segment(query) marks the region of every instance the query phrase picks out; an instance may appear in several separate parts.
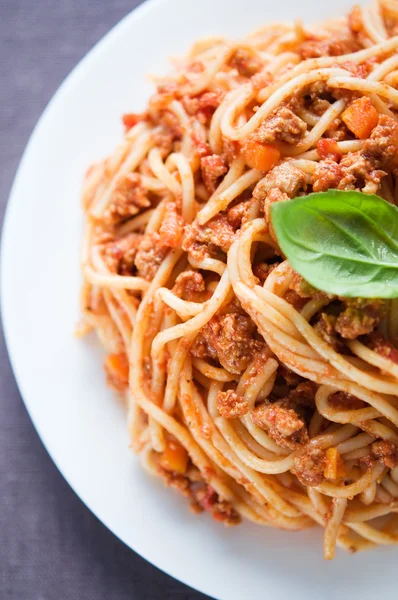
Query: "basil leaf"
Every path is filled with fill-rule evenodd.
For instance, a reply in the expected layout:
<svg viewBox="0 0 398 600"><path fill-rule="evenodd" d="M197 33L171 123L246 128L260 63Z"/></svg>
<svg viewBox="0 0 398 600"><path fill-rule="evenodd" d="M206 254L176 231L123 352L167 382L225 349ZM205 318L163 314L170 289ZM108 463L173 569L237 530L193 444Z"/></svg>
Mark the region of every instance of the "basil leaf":
<svg viewBox="0 0 398 600"><path fill-rule="evenodd" d="M313 286L328 293L348 297L366 297L391 298L398 297L398 209L376 195L369 195L354 191L329 190L321 193L314 193L288 201L275 203L271 207L272 224L280 247L294 269Z"/></svg>

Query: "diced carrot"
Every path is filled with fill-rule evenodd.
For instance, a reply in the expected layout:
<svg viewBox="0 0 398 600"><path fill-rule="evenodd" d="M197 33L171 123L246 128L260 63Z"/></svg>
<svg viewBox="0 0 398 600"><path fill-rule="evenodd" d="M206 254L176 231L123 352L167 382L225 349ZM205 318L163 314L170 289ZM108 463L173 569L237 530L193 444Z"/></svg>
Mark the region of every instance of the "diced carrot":
<svg viewBox="0 0 398 600"><path fill-rule="evenodd" d="M144 114L136 113L127 113L122 116L122 120L126 130L127 131L133 127L139 122L143 120L144 120L145 116Z"/></svg>
<svg viewBox="0 0 398 600"><path fill-rule="evenodd" d="M365 96L363 96L352 103L342 114L342 119L350 131L359 139L367 139L370 135L373 129L377 126L379 117L378 111L376 109L372 104L369 98Z"/></svg>
<svg viewBox="0 0 398 600"><path fill-rule="evenodd" d="M329 138L321 138L317 144L317 150L319 155L322 160L328 158L333 160L337 162L341 159L342 155L336 140Z"/></svg>
<svg viewBox="0 0 398 600"><path fill-rule="evenodd" d="M256 141L255 139L251 138L246 143L244 147L244 154L247 165L252 168L262 171L269 171L280 161L280 152L277 147L271 144L263 144Z"/></svg>
<svg viewBox="0 0 398 600"><path fill-rule="evenodd" d="M336 447L331 447L326 450L326 466L324 472L325 479L334 480L344 476L346 474L344 462L341 457Z"/></svg>
<svg viewBox="0 0 398 600"><path fill-rule="evenodd" d="M105 364L105 368L108 384L115 388L117 390L121 392L125 391L127 389L129 380L129 364L127 356L124 352L117 354L110 354L106 357Z"/></svg>
<svg viewBox="0 0 398 600"><path fill-rule="evenodd" d="M352 32L357 33L361 32L363 28L362 11L360 7L361 6L355 5L352 10L348 17L348 25Z"/></svg>
<svg viewBox="0 0 398 600"><path fill-rule="evenodd" d="M165 449L162 453L160 459L160 466L165 470L182 474L186 472L188 464L188 453L184 446L181 445L178 441L174 440L167 440L166 444Z"/></svg>

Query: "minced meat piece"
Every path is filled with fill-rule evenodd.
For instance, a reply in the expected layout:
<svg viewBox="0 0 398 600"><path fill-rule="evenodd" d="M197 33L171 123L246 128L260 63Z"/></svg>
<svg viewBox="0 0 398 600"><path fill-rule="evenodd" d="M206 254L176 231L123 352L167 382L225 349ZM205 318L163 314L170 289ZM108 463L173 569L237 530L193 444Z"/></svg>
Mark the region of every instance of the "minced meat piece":
<svg viewBox="0 0 398 600"><path fill-rule="evenodd" d="M243 76L250 78L261 70L263 64L261 60L256 57L253 52L248 49L244 48L238 48L234 53L229 63L231 67L237 69L238 73Z"/></svg>
<svg viewBox="0 0 398 600"><path fill-rule="evenodd" d="M397 35L398 31L398 23L396 17L395 18L393 14L390 15L386 14L384 18L385 27L388 35L388 37L393 37Z"/></svg>
<svg viewBox="0 0 398 600"><path fill-rule="evenodd" d="M299 455L294 458L294 468L292 471L303 485L312 487L320 485L324 479L324 470L326 466L326 456L323 450L308 445Z"/></svg>
<svg viewBox="0 0 398 600"><path fill-rule="evenodd" d="M194 505L194 499L192 496L190 488L191 482L187 476L179 474L175 472L166 470L158 466L158 471L165 481L166 485L167 485L176 489L182 494L186 497L192 500ZM194 512L201 512L200 508L199 511Z"/></svg>
<svg viewBox="0 0 398 600"><path fill-rule="evenodd" d="M182 138L183 132L180 121L176 115L172 112L168 110L163 110L156 116L157 125L162 124L163 133L169 134L171 137L173 142L178 141Z"/></svg>
<svg viewBox="0 0 398 600"><path fill-rule="evenodd" d="M203 157L211 155L212 153L210 145L195 131L191 131L190 135L194 148L199 156L199 157Z"/></svg>
<svg viewBox="0 0 398 600"><path fill-rule="evenodd" d="M216 252L216 247L213 245L204 241L200 241L199 237L199 226L195 223L185 226L183 235L182 244L182 249L190 255L191 255L194 260L200 261L207 257L211 255L213 250Z"/></svg>
<svg viewBox="0 0 398 600"><path fill-rule="evenodd" d="M134 267L134 262L141 241L143 236L140 234L132 232L121 238L113 240L105 245L104 252L104 259L106 264L111 271L120 275L132 275Z"/></svg>
<svg viewBox="0 0 398 600"><path fill-rule="evenodd" d="M253 91L259 91L263 89L269 85L273 80L273 76L270 72L263 70L261 72L257 73L253 76L251 80L251 84ZM288 69L288 66L284 67Z"/></svg>
<svg viewBox="0 0 398 600"><path fill-rule="evenodd" d="M340 391L330 396L328 401L329 405L337 410L356 410L364 408L366 406L365 402L353 395L346 392Z"/></svg>
<svg viewBox="0 0 398 600"><path fill-rule="evenodd" d="M358 189L369 194L378 192L381 180L387 173L381 169L391 168L391 165L397 166L398 148L398 122L393 118L384 115L380 115L378 124L371 134L370 138L365 141L361 151L348 153L341 158L337 153L334 157L331 153L325 160L320 161L313 176L313 188L315 192L327 190L331 188L346 190ZM327 148L320 145L321 154ZM333 140L322 140L319 142L333 142Z"/></svg>
<svg viewBox="0 0 398 600"><path fill-rule="evenodd" d="M289 290L290 289L294 290L301 298L309 299L314 297L317 292L316 288L315 288L304 279L303 277L296 273L293 277L292 281L289 286Z"/></svg>
<svg viewBox="0 0 398 600"><path fill-rule="evenodd" d="M336 142L345 140L350 139L350 133L347 127L343 121L336 117L332 122L328 128L325 132L325 136L327 136L327 138L335 140ZM319 105L325 101L321 100L314 104ZM340 94L344 94L344 91L345 90L341 90ZM317 114L323 114L322 112Z"/></svg>
<svg viewBox="0 0 398 600"><path fill-rule="evenodd" d="M314 407L315 403L315 395L318 389L318 385L311 381L305 381L298 384L296 388L290 391L288 398L289 404L305 407Z"/></svg>
<svg viewBox="0 0 398 600"><path fill-rule="evenodd" d="M226 164L230 165L240 154L241 150L241 144L237 141L222 137L223 147L223 152L222 156L226 163Z"/></svg>
<svg viewBox="0 0 398 600"><path fill-rule="evenodd" d="M331 295L319 290L314 287L302 277L298 274L296 272L288 288L295 291L301 298L321 300L332 299L333 297Z"/></svg>
<svg viewBox="0 0 398 600"><path fill-rule="evenodd" d="M161 128L160 130L156 130L151 134L152 140L153 138L154 145L160 149L163 156L166 156L172 152L174 147L174 140L175 142L174 136L172 132L166 129Z"/></svg>
<svg viewBox="0 0 398 600"><path fill-rule="evenodd" d="M335 100L332 89L328 87L325 81L319 80L307 86L304 90L304 94L303 96L305 104L312 112L319 116L323 114Z"/></svg>
<svg viewBox="0 0 398 600"><path fill-rule="evenodd" d="M322 313L319 318L314 325L314 329L326 342L332 346L335 351L340 352L344 349L344 344L341 342L336 334L336 330L335 329L337 318L335 315L331 315L324 313Z"/></svg>
<svg viewBox="0 0 398 600"><path fill-rule="evenodd" d="M338 188L341 180L343 177L342 170L339 164L331 158L326 158L325 160L321 160L318 164L313 175L313 192L319 192L326 191L332 188Z"/></svg>
<svg viewBox="0 0 398 600"><path fill-rule="evenodd" d="M108 206L105 211L104 216L105 221L111 224L115 224L125 220L139 213L141 209L150 207L150 200L148 199L147 190L141 185L141 176L135 173L130 173L119 180L113 193Z"/></svg>
<svg viewBox="0 0 398 600"><path fill-rule="evenodd" d="M385 306L384 300L372 299L358 299L350 300L346 299L347 308L338 316L335 326L335 330L344 338L353 340L359 336L371 333L377 326L380 322Z"/></svg>
<svg viewBox="0 0 398 600"><path fill-rule="evenodd" d="M217 252L217 247L227 253L234 240L235 231L228 219L227 215L220 213L202 226L194 222L193 224L185 227L183 243L183 249L195 256L194 252L198 251L202 254L202 258L207 254Z"/></svg>
<svg viewBox="0 0 398 600"><path fill-rule="evenodd" d="M269 193L276 188L281 192L285 194L287 198L292 198L296 196L301 189L305 189L306 177L304 173L296 167L286 162L285 162L273 168L265 177L258 182L253 192L253 196L256 200L265 201Z"/></svg>
<svg viewBox="0 0 398 600"><path fill-rule="evenodd" d="M300 118L288 107L282 106L262 123L255 133L255 138L261 143L285 142L289 144L297 144L303 137L307 130L307 124Z"/></svg>
<svg viewBox="0 0 398 600"><path fill-rule="evenodd" d="M265 365L271 356L271 352L268 347L264 344L259 351L254 354L254 358L250 368L245 375L245 390L253 383L254 383L258 376L263 370Z"/></svg>
<svg viewBox="0 0 398 600"><path fill-rule="evenodd" d="M199 106L199 110L206 110L212 108L214 113L214 111L221 103L224 97L225 93L221 91L211 91L207 92L204 92L198 96Z"/></svg>
<svg viewBox="0 0 398 600"><path fill-rule="evenodd" d="M194 492L196 501L201 508L211 513L214 519L230 526L239 524L242 521L239 515L233 507L230 502L221 499L214 489L208 484L206 488L200 487Z"/></svg>
<svg viewBox="0 0 398 600"><path fill-rule="evenodd" d="M276 249L278 246L277 239L274 233L272 224L271 213L271 207L273 203L289 200L289 196L284 192L281 191L277 188L273 188L268 192L264 201L263 208L265 221L269 228L269 232L271 236L274 240Z"/></svg>
<svg viewBox="0 0 398 600"><path fill-rule="evenodd" d="M205 230L204 238L208 238L209 242L220 248L225 252L227 252L233 243L235 235L235 231L226 215L221 213L212 219L203 227L202 231Z"/></svg>
<svg viewBox="0 0 398 600"><path fill-rule="evenodd" d="M391 469L395 468L398 464L398 449L397 445L390 441L384 440L379 440L381 441L374 442L371 447L371 452L372 456L383 463L387 467Z"/></svg>
<svg viewBox="0 0 398 600"><path fill-rule="evenodd" d="M228 168L223 158L216 154L208 156L201 157L201 163L202 177L206 187L212 193L214 192L217 186L219 178L226 174L228 170Z"/></svg>
<svg viewBox="0 0 398 600"><path fill-rule="evenodd" d="M192 355L198 358L210 358L220 363L228 372L239 374L246 369L255 351L261 349L262 343L252 338L255 331L255 326L249 316L235 312L222 315L215 315L202 329L196 339L191 349Z"/></svg>
<svg viewBox="0 0 398 600"><path fill-rule="evenodd" d="M386 358L387 358L398 365L398 350L392 343L388 341L379 333L374 332L370 334L369 339L366 345L371 349Z"/></svg>
<svg viewBox="0 0 398 600"><path fill-rule="evenodd" d="M188 64L186 68L188 72L193 73L200 73L204 72L205 68L203 62L198 60L194 60L194 61Z"/></svg>
<svg viewBox="0 0 398 600"><path fill-rule="evenodd" d="M347 61L341 64L341 68L349 71L355 77L366 79L373 69L374 66L377 59L378 58L374 57L360 64L353 61Z"/></svg>
<svg viewBox="0 0 398 600"><path fill-rule="evenodd" d="M376 168L383 169L387 168L393 163L397 167L398 149L398 122L395 118L384 115L380 115L378 125L373 130L369 139L365 141L362 151L363 155L371 161Z"/></svg>
<svg viewBox="0 0 398 600"><path fill-rule="evenodd" d="M184 496L189 499L192 511L196 514L200 513L204 510L208 511L212 515L215 520L222 522L226 525L235 525L239 524L241 520L239 515L230 503L221 499L212 487L205 482L200 472L191 465L186 475L183 475L163 469L159 464L158 471L167 485L176 489Z"/></svg>
<svg viewBox="0 0 398 600"><path fill-rule="evenodd" d="M151 234L145 234L142 238L139 245L135 260L135 264L138 271L138 275L150 281L153 279L160 265L164 259L170 247L164 245L161 240L159 233L153 233Z"/></svg>
<svg viewBox="0 0 398 600"><path fill-rule="evenodd" d="M306 60L310 58L316 58L326 56L339 56L355 52L360 49L359 44L351 38L338 38L334 37L323 39L314 39L303 42L299 47L298 50L303 60Z"/></svg>
<svg viewBox="0 0 398 600"><path fill-rule="evenodd" d="M231 207L228 211L227 218L228 216L228 221L234 229L238 229L247 222L252 204L252 200L246 200L248 201L243 201L236 205Z"/></svg>
<svg viewBox="0 0 398 600"><path fill-rule="evenodd" d="M216 396L215 401L220 415L226 418L235 418L243 415L247 413L249 409L248 403L245 399L237 394L232 389L227 391L220 391Z"/></svg>
<svg viewBox="0 0 398 600"><path fill-rule="evenodd" d="M281 363L278 368L278 373L285 381L287 385L293 387L291 386L297 387L302 381L302 377L291 370L285 365Z"/></svg>
<svg viewBox="0 0 398 600"><path fill-rule="evenodd" d="M214 91L210 92L205 92L193 97L187 95L182 97L182 104L189 115L197 117L202 124L207 124L210 120L215 111L222 101L224 94L223 92L217 92Z"/></svg>
<svg viewBox="0 0 398 600"><path fill-rule="evenodd" d="M203 275L197 271L188 270L179 274L177 278L173 287L173 292L189 301L193 300L197 294L205 291L205 285Z"/></svg>
<svg viewBox="0 0 398 600"><path fill-rule="evenodd" d="M294 290L290 289L285 293L284 300L296 308L296 310L300 311L306 303L306 299L303 298L298 295Z"/></svg>
<svg viewBox="0 0 398 600"><path fill-rule="evenodd" d="M265 262L257 262L252 265L253 271L254 276L258 278L260 285L263 285L266 280L271 272L279 265L277 264L272 264L270 265Z"/></svg>
<svg viewBox="0 0 398 600"><path fill-rule="evenodd" d="M183 132L181 125L178 118L175 114L167 109L169 105L175 98L179 97L179 90L178 85L174 83L158 87L158 93L152 96L149 102L148 109L148 114L150 118L156 126L156 130L151 135L156 146L162 148L164 156L178 148Z"/></svg>
<svg viewBox="0 0 398 600"><path fill-rule="evenodd" d="M271 205L276 202L285 201L296 196L301 189L306 190L306 177L304 173L293 165L286 162L275 167L262 179L257 184L253 192L254 199L263 203L263 208L265 220L269 227L271 236L277 246L277 240L273 230L270 212Z"/></svg>
<svg viewBox="0 0 398 600"><path fill-rule="evenodd" d="M266 431L276 442L280 446L284 448L295 449L299 446L305 444L308 440L308 433L305 423L293 409L284 407L281 400L269 405L264 403L255 408L251 414L251 418L255 425Z"/></svg>
<svg viewBox="0 0 398 600"><path fill-rule="evenodd" d="M343 157L339 165L341 172L341 179L338 185L338 189L349 190L359 189L366 193L377 193L381 180L387 173L375 167L375 162L367 158L363 152L354 152L348 154Z"/></svg>

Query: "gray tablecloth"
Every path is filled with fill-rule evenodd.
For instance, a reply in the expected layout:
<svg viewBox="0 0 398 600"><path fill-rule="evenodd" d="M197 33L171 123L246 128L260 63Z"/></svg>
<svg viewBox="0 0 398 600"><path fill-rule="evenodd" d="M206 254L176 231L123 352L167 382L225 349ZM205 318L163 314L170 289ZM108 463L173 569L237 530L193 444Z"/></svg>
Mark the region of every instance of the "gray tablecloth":
<svg viewBox="0 0 398 600"><path fill-rule="evenodd" d="M119 542L85 507L59 474L41 443L29 419L14 381L1 333L0 336L0 600L67 600L196 599L204 597L163 574ZM20 157L29 135L46 104L64 78L77 62L111 27L140 2L136 0L0 0L0 211L2 220L10 186Z"/></svg>

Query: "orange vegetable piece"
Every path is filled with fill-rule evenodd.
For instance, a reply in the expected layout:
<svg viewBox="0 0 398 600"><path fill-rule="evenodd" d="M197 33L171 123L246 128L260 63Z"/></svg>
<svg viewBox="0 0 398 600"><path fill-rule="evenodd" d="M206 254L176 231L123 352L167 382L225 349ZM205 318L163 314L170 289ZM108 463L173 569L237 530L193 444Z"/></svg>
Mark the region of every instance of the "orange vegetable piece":
<svg viewBox="0 0 398 600"><path fill-rule="evenodd" d="M174 440L167 440L165 449L162 453L160 459L160 466L165 470L182 474L186 472L188 464L188 453L184 446L181 445L178 441Z"/></svg>
<svg viewBox="0 0 398 600"><path fill-rule="evenodd" d="M262 144L251 138L246 143L244 147L244 154L247 165L252 168L262 171L269 171L280 161L280 152L277 147L271 144Z"/></svg>
<svg viewBox="0 0 398 600"><path fill-rule="evenodd" d="M336 447L331 447L326 450L326 466L324 470L324 475L326 479L333 480L343 477L346 473L344 463Z"/></svg>
<svg viewBox="0 0 398 600"><path fill-rule="evenodd" d="M367 139L370 135L373 129L377 126L379 117L378 111L376 109L372 104L369 98L365 96L363 96L352 103L342 114L342 119L350 131L359 139Z"/></svg>
<svg viewBox="0 0 398 600"><path fill-rule="evenodd" d="M139 113L127 113L122 116L122 121L125 127L126 131L127 131L133 127L139 122L143 120L144 120L144 115Z"/></svg>
<svg viewBox="0 0 398 600"><path fill-rule="evenodd" d="M115 388L117 390L121 392L125 391L127 389L129 381L129 364L127 356L124 352L117 354L110 354L106 357L105 364L105 368L108 384Z"/></svg>
<svg viewBox="0 0 398 600"><path fill-rule="evenodd" d="M317 144L317 150L319 155L321 159L331 159L337 162L341 159L342 153L339 148L337 141L333 139L327 138L321 138Z"/></svg>

